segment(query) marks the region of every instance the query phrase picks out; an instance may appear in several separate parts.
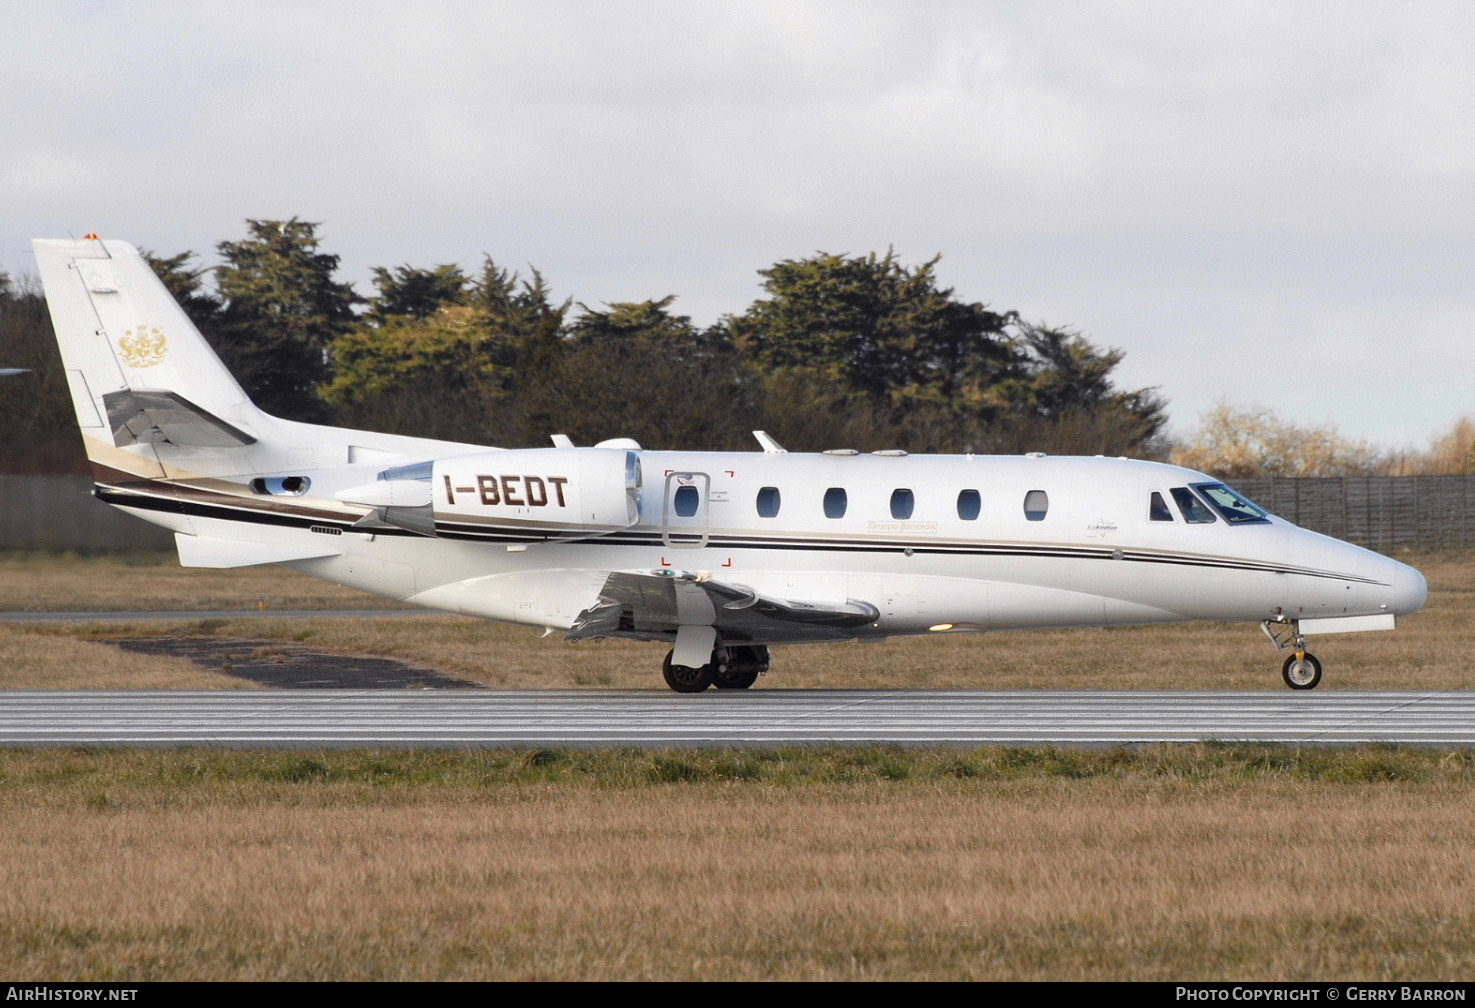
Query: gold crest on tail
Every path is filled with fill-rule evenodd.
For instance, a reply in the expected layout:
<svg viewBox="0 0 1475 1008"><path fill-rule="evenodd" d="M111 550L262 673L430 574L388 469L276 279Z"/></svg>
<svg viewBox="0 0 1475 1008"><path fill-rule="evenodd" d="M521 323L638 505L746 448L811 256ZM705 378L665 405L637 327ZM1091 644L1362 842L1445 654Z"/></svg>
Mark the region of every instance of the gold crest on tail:
<svg viewBox="0 0 1475 1008"><path fill-rule="evenodd" d="M139 325L135 330L127 330L119 340L122 361L132 368L146 368L162 363L167 352L167 339L160 328Z"/></svg>

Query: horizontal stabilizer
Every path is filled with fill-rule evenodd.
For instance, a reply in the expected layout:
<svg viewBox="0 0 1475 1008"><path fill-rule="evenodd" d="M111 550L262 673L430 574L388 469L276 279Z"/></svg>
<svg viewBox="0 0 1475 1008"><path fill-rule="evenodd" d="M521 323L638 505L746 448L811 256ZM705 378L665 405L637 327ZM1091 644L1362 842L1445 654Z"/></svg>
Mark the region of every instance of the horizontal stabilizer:
<svg viewBox="0 0 1475 1008"><path fill-rule="evenodd" d="M197 536L176 533L176 544L182 567L233 568L319 558L340 555L342 551L330 545L320 547L283 545Z"/></svg>
<svg viewBox="0 0 1475 1008"><path fill-rule="evenodd" d="M171 444L193 447L238 447L254 444L257 439L195 405L176 393L162 390L124 389L104 394L103 399L115 446L121 447L142 441L152 430L158 430L163 438Z"/></svg>

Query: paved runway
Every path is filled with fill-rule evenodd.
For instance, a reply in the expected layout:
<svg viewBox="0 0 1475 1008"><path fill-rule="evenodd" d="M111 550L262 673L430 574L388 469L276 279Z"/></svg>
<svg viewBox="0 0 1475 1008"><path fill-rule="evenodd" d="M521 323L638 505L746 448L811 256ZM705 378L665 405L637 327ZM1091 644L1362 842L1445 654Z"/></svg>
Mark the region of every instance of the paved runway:
<svg viewBox="0 0 1475 1008"><path fill-rule="evenodd" d="M1475 692L1228 692L751 690L682 695L660 691L325 690L305 691L0 691L0 746L98 745L156 747L717 747L849 744L978 746L995 744L1097 747L1167 742L1244 741L1327 746L1376 742L1426 746L1475 746Z"/></svg>

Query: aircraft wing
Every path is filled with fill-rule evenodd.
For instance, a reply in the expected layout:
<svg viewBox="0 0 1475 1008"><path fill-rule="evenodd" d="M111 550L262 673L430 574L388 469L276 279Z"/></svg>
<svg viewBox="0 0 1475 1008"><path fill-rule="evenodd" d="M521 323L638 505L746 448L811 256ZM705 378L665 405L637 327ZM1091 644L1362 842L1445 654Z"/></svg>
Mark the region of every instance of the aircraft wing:
<svg viewBox="0 0 1475 1008"><path fill-rule="evenodd" d="M879 619L879 609L864 601L821 604L763 596L745 586L717 581L704 574L663 570L646 573L613 572L608 575L597 603L581 613L567 634L568 639L623 637L647 640L666 640L681 626L713 626L722 642L787 643L852 639L855 630Z"/></svg>

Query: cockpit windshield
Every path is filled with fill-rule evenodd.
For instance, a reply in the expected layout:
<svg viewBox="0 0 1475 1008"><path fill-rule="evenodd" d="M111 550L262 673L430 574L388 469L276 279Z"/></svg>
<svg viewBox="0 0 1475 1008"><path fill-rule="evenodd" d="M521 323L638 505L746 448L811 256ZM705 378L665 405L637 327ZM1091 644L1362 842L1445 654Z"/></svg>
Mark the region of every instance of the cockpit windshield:
<svg viewBox="0 0 1475 1008"><path fill-rule="evenodd" d="M1267 523L1268 519L1266 511L1222 483L1195 484L1193 488L1208 501L1225 520L1232 524Z"/></svg>
<svg viewBox="0 0 1475 1008"><path fill-rule="evenodd" d="M1213 512L1188 487L1175 487L1170 489L1170 493L1181 512L1186 522L1193 524L1204 524L1211 523L1216 520Z"/></svg>

